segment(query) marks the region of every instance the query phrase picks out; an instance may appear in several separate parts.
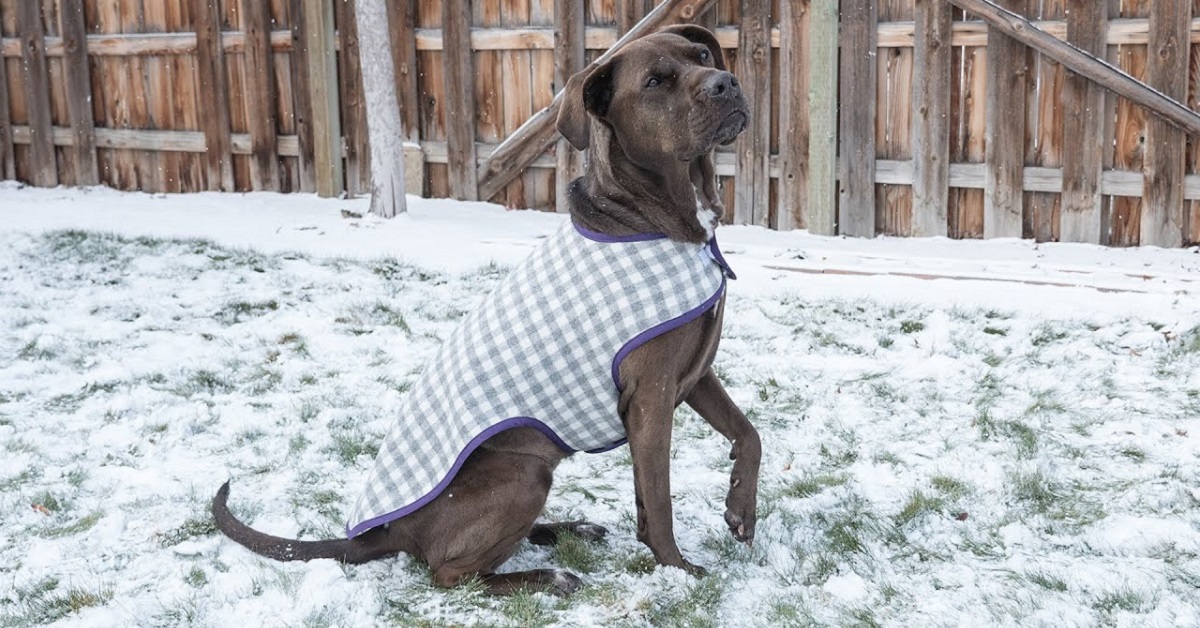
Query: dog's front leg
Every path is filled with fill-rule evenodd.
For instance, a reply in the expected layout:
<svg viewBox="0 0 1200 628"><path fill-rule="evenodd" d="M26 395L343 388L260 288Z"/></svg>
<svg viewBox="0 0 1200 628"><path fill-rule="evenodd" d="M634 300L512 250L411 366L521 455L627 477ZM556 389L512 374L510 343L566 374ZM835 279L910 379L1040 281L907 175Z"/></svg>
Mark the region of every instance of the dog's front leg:
<svg viewBox="0 0 1200 628"><path fill-rule="evenodd" d="M710 366L688 395L685 401L691 407L716 430L732 442L731 457L734 461L726 503L727 509L724 516L732 535L739 541L752 545L755 533L757 493L761 452L761 444L758 432L732 400Z"/></svg>
<svg viewBox="0 0 1200 628"><path fill-rule="evenodd" d="M664 383L656 382L639 389L635 388L625 407L623 416L633 463L638 533L638 539L650 548L658 564L679 567L695 575L704 575L704 569L685 560L678 547L673 532L673 517L670 488L670 446L674 389Z"/></svg>

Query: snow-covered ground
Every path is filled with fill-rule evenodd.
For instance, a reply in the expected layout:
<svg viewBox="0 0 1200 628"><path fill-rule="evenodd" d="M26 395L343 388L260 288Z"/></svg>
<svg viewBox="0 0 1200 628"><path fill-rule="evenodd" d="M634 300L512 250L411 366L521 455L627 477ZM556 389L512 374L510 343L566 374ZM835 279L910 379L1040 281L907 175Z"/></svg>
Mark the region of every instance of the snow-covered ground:
<svg viewBox="0 0 1200 628"><path fill-rule="evenodd" d="M584 577L585 589L563 601L540 594L492 600L473 588L437 591L422 566L403 556L353 568L326 561L287 565L259 558L215 533L206 507L219 483L233 477L233 508L260 529L308 538L336 535L392 414L412 379L461 315L565 218L486 205L410 198L411 214L388 221L342 215L363 212L367 203L270 194L165 196L86 190L38 190L0 182L0 625L525 625L1200 626L1200 254L1195 250L1110 250L1092 246L886 238L864 241L729 226L719 230L722 247L740 279L732 284L717 371L763 435L759 536L752 550L731 541L721 517L729 467L728 445L687 409L677 412L672 463L676 532L686 557L711 571L703 580L658 568L635 536L628 450L572 457L560 467L546 513L551 519L587 517L612 531L600 546L574 541L555 550L526 546L509 562L512 569L565 566Z"/></svg>

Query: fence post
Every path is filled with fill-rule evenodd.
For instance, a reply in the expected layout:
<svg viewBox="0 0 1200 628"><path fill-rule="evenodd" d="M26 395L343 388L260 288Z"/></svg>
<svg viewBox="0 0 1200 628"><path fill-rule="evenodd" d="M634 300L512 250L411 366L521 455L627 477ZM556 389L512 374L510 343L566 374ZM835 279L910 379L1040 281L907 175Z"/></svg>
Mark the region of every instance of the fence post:
<svg viewBox="0 0 1200 628"><path fill-rule="evenodd" d="M808 153L810 132L808 91L809 87L809 65L804 44L809 32L809 0L780 0L780 44L779 147L779 177L774 227L779 230L791 230L803 224L803 212L807 205L806 197L808 168Z"/></svg>
<svg viewBox="0 0 1200 628"><path fill-rule="evenodd" d="M737 73L749 105L750 115L749 128L738 137L734 147L737 152L734 212L735 223L767 226L769 213L769 175L771 82L771 45L770 0L742 0L737 62Z"/></svg>
<svg viewBox="0 0 1200 628"><path fill-rule="evenodd" d="M8 90L7 69L7 60L0 54L0 180L11 180L16 178L11 116Z"/></svg>
<svg viewBox="0 0 1200 628"><path fill-rule="evenodd" d="M198 99L200 107L201 124L206 138L206 158L209 190L234 191L234 182L232 164L231 128L226 68L221 37L221 25L217 0L193 0L192 12L197 38L196 53L200 93Z"/></svg>
<svg viewBox="0 0 1200 628"><path fill-rule="evenodd" d="M340 52L337 56L342 118L342 131L345 141L345 161L347 190L353 195L370 192L372 186L366 105L364 98L359 37L356 19L356 0L334 0L340 47Z"/></svg>
<svg viewBox="0 0 1200 628"><path fill-rule="evenodd" d="M810 135L808 155L808 180L806 224L810 233L817 235L833 235L837 233L837 114L839 75L838 55L839 45L838 0L812 0L809 32L807 40L808 57L810 64L810 84L808 96L810 119Z"/></svg>
<svg viewBox="0 0 1200 628"><path fill-rule="evenodd" d="M252 189L280 191L280 180L277 142L276 89L273 68L273 56L270 40L271 20L269 3L253 0L242 0L243 24L246 40L246 68L249 97L247 104L252 155L250 172Z"/></svg>
<svg viewBox="0 0 1200 628"><path fill-rule="evenodd" d="M877 64L877 0L843 0L841 15L841 86L839 100L841 107L840 123L839 198L840 232L845 235L870 238L875 236L875 176L876 154L875 143Z"/></svg>
<svg viewBox="0 0 1200 628"><path fill-rule="evenodd" d="M1183 183L1186 170L1185 160L1186 134L1155 115L1148 122L1145 139L1146 145L1144 164L1145 179L1141 219L1140 244L1167 247L1178 247L1182 245L1185 226ZM1189 34L1191 21L1191 0L1155 0L1150 6L1150 37L1147 58L1148 85L1180 103L1187 99L1191 50Z"/></svg>
<svg viewBox="0 0 1200 628"><path fill-rule="evenodd" d="M452 197L462 200L479 200L475 133L474 74L472 70L472 54L470 36L470 24L472 12L468 1L462 3L444 2L442 14L444 74L444 88L449 180Z"/></svg>
<svg viewBox="0 0 1200 628"><path fill-rule="evenodd" d="M585 18L582 3L572 0L555 0L555 45L554 84L558 91L562 90L570 77L584 68L586 60L585 39ZM570 183L583 174L583 162L582 153L575 149L565 138L559 138L556 145L555 196L557 213L568 213L570 208L568 190Z"/></svg>
<svg viewBox="0 0 1200 628"><path fill-rule="evenodd" d="M309 75L308 80L311 93L314 160L317 194L322 197L336 197L343 191L343 158L336 56L336 43L332 5L330 0L302 0L305 17L306 43Z"/></svg>
<svg viewBox="0 0 1200 628"><path fill-rule="evenodd" d="M99 182L92 101L91 80L88 57L83 0L65 0L61 9L61 21L64 50L64 66L66 77L66 96L72 134L77 185L95 185Z"/></svg>
<svg viewBox="0 0 1200 628"><path fill-rule="evenodd" d="M917 236L946 236L948 232L950 111L952 56L951 35L951 6L942 0L915 0L914 100L912 114L913 190L912 235Z"/></svg>
<svg viewBox="0 0 1200 628"><path fill-rule="evenodd" d="M41 12L42 0L27 0L18 4L17 30L21 37L22 62L24 66L24 87L26 94L29 124L32 135L31 155L32 163L32 184L41 187L52 187L58 184L57 167L52 132L50 93L48 68L45 56L44 31Z"/></svg>
<svg viewBox="0 0 1200 628"><path fill-rule="evenodd" d="M1105 135L1106 93L1103 87L1068 69L1061 97L1063 109L1063 186L1060 234L1063 242L1101 243L1101 181L1104 153L1101 149ZM1100 59L1105 55L1108 8L1105 3L1094 0L1067 0L1067 41Z"/></svg>
<svg viewBox="0 0 1200 628"><path fill-rule="evenodd" d="M1026 47L1022 44L989 25L987 49L987 100L986 167L984 221L984 238L1019 238L1023 236L1024 196L1023 188L1024 172L1026 73ZM1001 0L997 3L1017 14L1025 15L1026 0Z"/></svg>

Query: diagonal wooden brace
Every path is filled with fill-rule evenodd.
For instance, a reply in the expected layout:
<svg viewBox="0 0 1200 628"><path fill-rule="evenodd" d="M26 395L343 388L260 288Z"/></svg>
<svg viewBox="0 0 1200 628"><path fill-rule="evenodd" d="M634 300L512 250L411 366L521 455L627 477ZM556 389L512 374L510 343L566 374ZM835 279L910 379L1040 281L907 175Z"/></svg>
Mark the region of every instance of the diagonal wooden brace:
<svg viewBox="0 0 1200 628"><path fill-rule="evenodd" d="M1140 82L1122 71L1067 42L1062 41L1040 29L1023 17L999 6L990 0L945 0L953 5L980 17L991 26L1020 42L1036 50L1078 74L1143 107L1193 136L1200 137L1200 115L1179 102Z"/></svg>
<svg viewBox="0 0 1200 628"><path fill-rule="evenodd" d="M559 136L555 124L563 95L561 88L550 105L536 113L499 145L488 157L480 167L478 187L480 199L487 200L501 190L553 144ZM616 52L630 42L668 25L694 21L714 4L716 0L666 0L649 13L593 63L600 64L607 62Z"/></svg>

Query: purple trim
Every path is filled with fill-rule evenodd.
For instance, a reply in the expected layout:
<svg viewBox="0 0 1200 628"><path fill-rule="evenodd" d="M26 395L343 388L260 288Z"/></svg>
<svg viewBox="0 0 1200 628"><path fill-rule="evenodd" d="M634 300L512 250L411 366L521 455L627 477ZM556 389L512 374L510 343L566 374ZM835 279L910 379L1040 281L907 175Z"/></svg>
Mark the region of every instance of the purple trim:
<svg viewBox="0 0 1200 628"><path fill-rule="evenodd" d="M543 433L559 447L570 453L576 452L563 442L553 430L539 420L528 417L513 417L494 424L473 438L460 453L446 476L429 492L417 500L393 512L364 521L352 527L347 525L347 537L351 539L370 529L398 519L419 509L441 494L456 475L471 453L487 440L500 432L517 427L532 427Z"/></svg>
<svg viewBox="0 0 1200 628"><path fill-rule="evenodd" d="M669 236L659 233L642 233L623 236L614 236L594 231L587 229L572 221L572 223L578 233L587 239L598 242L607 243L618 243L641 242L665 239Z"/></svg>
<svg viewBox="0 0 1200 628"><path fill-rule="evenodd" d="M717 244L717 241L715 235L710 240L708 244L711 254L724 271L726 275L729 279L735 280L738 278L723 256Z"/></svg>
<svg viewBox="0 0 1200 628"><path fill-rule="evenodd" d="M618 391L622 390L619 378L619 369L622 362L632 351L654 338L679 327L697 318L712 308L724 294L726 287L726 282L723 276L721 284L717 291L699 306L677 317L657 325L640 333L621 347L614 358L612 364L612 379Z"/></svg>

